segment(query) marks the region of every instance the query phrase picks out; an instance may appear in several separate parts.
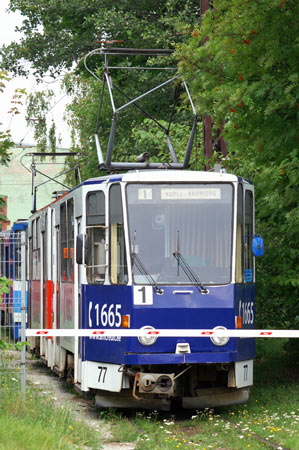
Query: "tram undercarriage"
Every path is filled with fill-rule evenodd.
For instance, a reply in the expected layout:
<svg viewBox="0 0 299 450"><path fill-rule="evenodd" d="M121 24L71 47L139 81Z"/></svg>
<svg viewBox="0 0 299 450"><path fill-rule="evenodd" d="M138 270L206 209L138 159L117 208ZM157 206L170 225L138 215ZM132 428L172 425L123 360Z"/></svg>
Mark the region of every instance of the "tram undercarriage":
<svg viewBox="0 0 299 450"><path fill-rule="evenodd" d="M95 405L101 408L110 407L167 410L178 407L185 409L199 409L246 403L249 399L250 387L246 386L240 388L236 387L236 368L234 363L228 364L189 365L178 367L155 366L141 367L121 367L123 374L122 388L120 392L110 392L103 390L91 390L95 395ZM76 385L76 390L82 394L81 385Z"/></svg>

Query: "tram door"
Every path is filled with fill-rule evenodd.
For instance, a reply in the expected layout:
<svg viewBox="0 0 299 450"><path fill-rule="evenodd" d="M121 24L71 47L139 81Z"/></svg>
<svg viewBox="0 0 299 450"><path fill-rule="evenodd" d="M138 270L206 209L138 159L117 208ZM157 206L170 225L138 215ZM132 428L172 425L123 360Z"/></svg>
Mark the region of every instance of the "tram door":
<svg viewBox="0 0 299 450"><path fill-rule="evenodd" d="M74 295L75 291L74 274L74 201L72 197L60 204L60 272L59 305L59 315L60 327L63 329L73 329L75 325L75 319L74 315L75 309L75 300ZM69 337L61 337L60 342L62 347L69 352L74 353L74 340Z"/></svg>
<svg viewBox="0 0 299 450"><path fill-rule="evenodd" d="M42 318L41 328L48 328L48 303L47 288L48 270L47 263L48 259L47 242L47 213L43 213L40 218L41 224L41 275L42 286L41 287L42 291L41 300L41 311L42 315L41 320ZM41 339L41 344L40 349L41 355L46 355L46 339Z"/></svg>
<svg viewBox="0 0 299 450"><path fill-rule="evenodd" d="M48 292L47 288L48 274L48 270L47 264L48 260L47 241L47 231L46 227L47 219L47 212L43 218L42 235L42 248L43 256L42 260L43 268L42 266L43 282L43 319L42 328L49 328L48 317Z"/></svg>
<svg viewBox="0 0 299 450"><path fill-rule="evenodd" d="M81 301L82 303L81 287L81 283L82 279L81 274L81 270L82 270L80 265L74 265L74 275L75 309L75 328L83 328L82 323L82 308ZM81 382L80 366L82 359L82 337L74 337L75 344L74 349L74 383ZM82 218L78 217L75 221L75 236L82 233L81 222Z"/></svg>
<svg viewBox="0 0 299 450"><path fill-rule="evenodd" d="M236 239L237 243L236 250L236 298L237 302L236 309L236 315L242 317L242 327L247 328L254 328L254 322L254 263L251 245L254 232L254 222L253 191L252 186L248 187L239 182L237 197L237 232Z"/></svg>
<svg viewBox="0 0 299 450"><path fill-rule="evenodd" d="M60 327L60 260L59 256L60 252L60 245L59 232L59 228L58 226L55 230L56 238L56 328L59 329ZM56 340L57 344L59 344L61 338L57 337Z"/></svg>
<svg viewBox="0 0 299 450"><path fill-rule="evenodd" d="M246 187L244 195L244 223L245 245L244 265L245 283L245 289L244 296L245 300L244 305L244 312L242 307L242 314L244 325L248 328L254 328L255 308L254 300L255 296L254 281L254 261L252 249L252 242L254 234L254 205L253 192L252 188L248 188Z"/></svg>
<svg viewBox="0 0 299 450"><path fill-rule="evenodd" d="M82 301L81 284L82 280L81 275L81 266L77 264L77 283L78 283L76 288L77 290L77 294L78 302L77 300L78 316L78 321L77 326L79 329L83 328L82 319ZM82 338L80 337L78 341L78 353L79 359L82 359ZM80 217L77 221L77 235L81 234L82 232L81 223L81 219Z"/></svg>

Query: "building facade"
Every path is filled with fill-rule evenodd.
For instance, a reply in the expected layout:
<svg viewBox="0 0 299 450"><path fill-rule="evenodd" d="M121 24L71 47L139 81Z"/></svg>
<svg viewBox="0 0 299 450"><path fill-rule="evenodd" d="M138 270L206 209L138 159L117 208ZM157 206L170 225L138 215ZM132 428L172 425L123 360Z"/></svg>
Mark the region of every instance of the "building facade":
<svg viewBox="0 0 299 450"><path fill-rule="evenodd" d="M9 166L0 166L0 195L7 197L6 202L6 211L3 211L11 225L19 219L25 219L29 217L33 208L32 189L32 176L31 167L32 157L27 154L36 153L36 148L26 146L10 149L11 159ZM41 208L51 202L53 198L53 192L64 189L56 181L50 181L48 177L53 178L63 171L64 165L64 157L57 158L54 162L49 158L34 157L36 172L33 185L37 187L36 204L37 209ZM63 183L63 176L56 179ZM2 230L5 225L2 224Z"/></svg>

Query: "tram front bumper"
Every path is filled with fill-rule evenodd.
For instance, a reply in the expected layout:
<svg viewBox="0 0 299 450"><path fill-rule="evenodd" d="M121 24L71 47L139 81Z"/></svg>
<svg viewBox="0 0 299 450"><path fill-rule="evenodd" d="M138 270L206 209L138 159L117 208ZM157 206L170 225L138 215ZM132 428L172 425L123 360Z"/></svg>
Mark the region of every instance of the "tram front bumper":
<svg viewBox="0 0 299 450"><path fill-rule="evenodd" d="M234 362L238 360L238 351L222 352L218 351L218 352L182 353L177 354L173 353L125 353L125 364L127 365L166 364L200 364L227 363Z"/></svg>

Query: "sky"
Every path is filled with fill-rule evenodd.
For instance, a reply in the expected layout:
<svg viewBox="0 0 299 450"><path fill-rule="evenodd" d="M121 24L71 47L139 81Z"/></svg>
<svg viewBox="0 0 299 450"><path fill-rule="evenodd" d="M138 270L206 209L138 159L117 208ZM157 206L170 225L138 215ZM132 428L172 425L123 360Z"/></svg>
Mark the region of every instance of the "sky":
<svg viewBox="0 0 299 450"><path fill-rule="evenodd" d="M56 96L52 103L53 106L58 102L53 108L48 117L49 125L54 118L58 135L61 139L61 148L70 148L70 131L67 125L63 119L64 108L67 102L67 96L63 97L64 93L60 91L59 78L55 83L51 77L45 78L42 84L37 84L33 76L29 76L29 78L13 76L12 80L6 83L6 87L3 93L0 93L0 129L4 131L10 128L13 141L17 144L21 142L24 144L33 145L35 144L33 129L29 127L26 122L26 109L25 105L19 108L20 113L12 118L8 112L12 106L11 101L16 88L26 88L27 93L33 93L40 90L51 89L54 91ZM9 0L0 0L0 46L9 44L11 41L20 39L20 34L14 31L16 26L20 26L22 22L22 16L17 13L9 13L6 11L9 5Z"/></svg>

